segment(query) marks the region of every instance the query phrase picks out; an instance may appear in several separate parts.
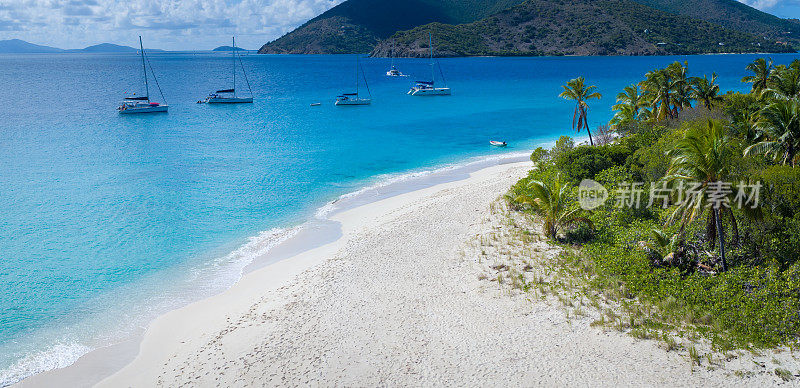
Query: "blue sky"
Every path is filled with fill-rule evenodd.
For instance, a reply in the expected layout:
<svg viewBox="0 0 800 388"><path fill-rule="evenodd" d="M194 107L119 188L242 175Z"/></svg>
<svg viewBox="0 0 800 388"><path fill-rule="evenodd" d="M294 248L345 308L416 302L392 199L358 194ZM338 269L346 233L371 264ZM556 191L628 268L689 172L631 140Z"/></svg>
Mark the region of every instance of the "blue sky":
<svg viewBox="0 0 800 388"><path fill-rule="evenodd" d="M780 17L787 18L800 18L800 0L738 0L744 3L763 11L768 12Z"/></svg>
<svg viewBox="0 0 800 388"><path fill-rule="evenodd" d="M256 49L344 0L0 0L0 40L18 38L35 43L65 48L80 48L97 43L108 42L134 46L137 42L137 35L142 35L148 47L172 50L208 49L228 43L232 35L237 35L237 43L246 48ZM782 17L800 18L800 0L739 0L747 4Z"/></svg>

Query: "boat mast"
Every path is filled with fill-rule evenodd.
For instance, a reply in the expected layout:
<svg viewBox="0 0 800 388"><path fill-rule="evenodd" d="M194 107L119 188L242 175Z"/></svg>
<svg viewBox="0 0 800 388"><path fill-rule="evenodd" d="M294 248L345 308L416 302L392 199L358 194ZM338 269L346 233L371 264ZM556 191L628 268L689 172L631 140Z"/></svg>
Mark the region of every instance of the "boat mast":
<svg viewBox="0 0 800 388"><path fill-rule="evenodd" d="M359 58L357 53L356 56L356 98L359 98Z"/></svg>
<svg viewBox="0 0 800 388"><path fill-rule="evenodd" d="M391 55L391 68L394 69L394 64L395 46L395 41L393 40L392 50Z"/></svg>
<svg viewBox="0 0 800 388"><path fill-rule="evenodd" d="M139 36L140 44L140 50L143 69L144 78L146 89L146 94L147 100L149 103L149 87L147 75L147 70L145 65L145 61L143 45L141 36Z"/></svg>
<svg viewBox="0 0 800 388"><path fill-rule="evenodd" d="M233 93L234 99L236 96L236 52L235 37L232 37L232 45L233 43L232 52L232 58L233 80Z"/></svg>
<svg viewBox="0 0 800 388"><path fill-rule="evenodd" d="M431 66L432 76L431 81L432 79L432 86L434 85L435 81L435 72L433 58L432 34L430 31L429 34L429 42Z"/></svg>

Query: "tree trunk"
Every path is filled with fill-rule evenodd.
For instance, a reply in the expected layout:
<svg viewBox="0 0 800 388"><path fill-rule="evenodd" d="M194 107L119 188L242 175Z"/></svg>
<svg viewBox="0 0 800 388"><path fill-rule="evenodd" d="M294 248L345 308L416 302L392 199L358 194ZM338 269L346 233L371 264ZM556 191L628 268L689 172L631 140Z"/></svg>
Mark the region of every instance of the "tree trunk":
<svg viewBox="0 0 800 388"><path fill-rule="evenodd" d="M589 137L591 147L592 146L594 145L592 137L588 124L588 117L584 119L584 123L586 131Z"/></svg>
<svg viewBox="0 0 800 388"><path fill-rule="evenodd" d="M727 211L731 225L732 231L732 246L738 247L739 245L739 235L738 224L732 209L728 208Z"/></svg>
<svg viewBox="0 0 800 388"><path fill-rule="evenodd" d="M722 270L723 272L727 270L727 264L725 256L724 241L724 235L719 213L721 212L716 207L713 211L716 225L717 229L717 235L719 242L719 249L722 266Z"/></svg>

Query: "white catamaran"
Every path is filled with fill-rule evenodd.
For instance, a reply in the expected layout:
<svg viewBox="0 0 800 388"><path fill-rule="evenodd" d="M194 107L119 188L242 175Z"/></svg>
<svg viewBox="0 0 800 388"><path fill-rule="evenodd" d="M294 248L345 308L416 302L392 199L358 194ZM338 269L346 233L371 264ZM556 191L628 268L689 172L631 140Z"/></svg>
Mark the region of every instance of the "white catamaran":
<svg viewBox="0 0 800 388"><path fill-rule="evenodd" d="M428 96L451 95L451 89L447 87L442 72L442 80L444 84L444 87L435 87L435 72L438 65L441 74L441 68L437 61L434 61L433 53L432 34L429 32L430 63L432 76L430 81L416 81L416 85L411 88L408 93L413 96Z"/></svg>
<svg viewBox="0 0 800 388"><path fill-rule="evenodd" d="M386 76L393 77L403 77L406 75L404 75L398 70L394 64L395 50L395 45L393 41L391 56L391 69L386 72Z"/></svg>
<svg viewBox="0 0 800 388"><path fill-rule="evenodd" d="M212 93L206 98L205 102L211 104L222 104L245 103L253 103L252 91L241 58L239 58L239 63L242 67L242 71L244 76L250 93L250 97L237 97L236 90L236 69L237 51L235 43L235 36L232 41L233 44L232 49L232 60L233 88L229 89L217 90L216 92Z"/></svg>
<svg viewBox="0 0 800 388"><path fill-rule="evenodd" d="M371 105L371 94L363 71L360 67L359 56L356 55L356 93L344 93L336 98L335 106L346 106ZM364 75L364 81L369 97L370 98L362 98L360 94L359 85L359 75Z"/></svg>
<svg viewBox="0 0 800 388"><path fill-rule="evenodd" d="M158 113L168 112L168 106L166 103L162 104L157 102L152 102L149 98L149 84L146 63L150 63L148 59L146 62L146 55L143 47L141 35L139 36L141 57L146 92L145 96L137 96L125 97L121 105L117 108L120 114ZM164 97L154 73L153 74L154 80L163 100L165 100Z"/></svg>

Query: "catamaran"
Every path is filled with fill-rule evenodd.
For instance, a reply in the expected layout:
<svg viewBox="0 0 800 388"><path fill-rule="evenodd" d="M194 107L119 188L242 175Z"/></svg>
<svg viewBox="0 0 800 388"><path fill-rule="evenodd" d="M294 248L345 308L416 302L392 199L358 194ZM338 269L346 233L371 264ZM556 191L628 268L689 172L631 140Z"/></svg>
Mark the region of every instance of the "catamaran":
<svg viewBox="0 0 800 388"><path fill-rule="evenodd" d="M145 96L135 96L125 97L121 105L117 108L120 114L158 113L168 112L168 106L166 103L162 104L157 102L151 102L149 98L149 86L146 62L141 36L139 36L141 58L146 92ZM153 74L154 80L163 100L165 100L164 97L154 73Z"/></svg>
<svg viewBox="0 0 800 388"><path fill-rule="evenodd" d="M393 43L391 55L391 66L390 70L387 71L386 76L393 77L403 77L404 75L398 70L394 64L395 48L394 41Z"/></svg>
<svg viewBox="0 0 800 388"><path fill-rule="evenodd" d="M430 63L432 75L431 81L416 81L416 85L411 88L407 94L414 96L428 96L447 95L451 95L451 89L446 86L437 88L435 85L435 75L437 65L441 74L441 68L437 61L434 61L433 53L432 34L429 32ZM444 83L444 77L442 72L442 79Z"/></svg>
<svg viewBox="0 0 800 388"><path fill-rule="evenodd" d="M371 105L371 94L365 76L364 77L364 82L368 92L369 98L363 98L360 96L359 83L359 76L364 74L360 67L359 56L356 55L356 93L344 93L336 97L335 105L340 106L346 106Z"/></svg>
<svg viewBox="0 0 800 388"><path fill-rule="evenodd" d="M236 68L237 52L235 42L235 36L232 41L233 44L232 49L232 64L233 84L233 88L229 89L217 90L216 92L212 93L206 98L205 102L211 104L249 103L253 103L252 91L242 62L239 57L239 61L250 93L250 97L237 97L236 90Z"/></svg>

